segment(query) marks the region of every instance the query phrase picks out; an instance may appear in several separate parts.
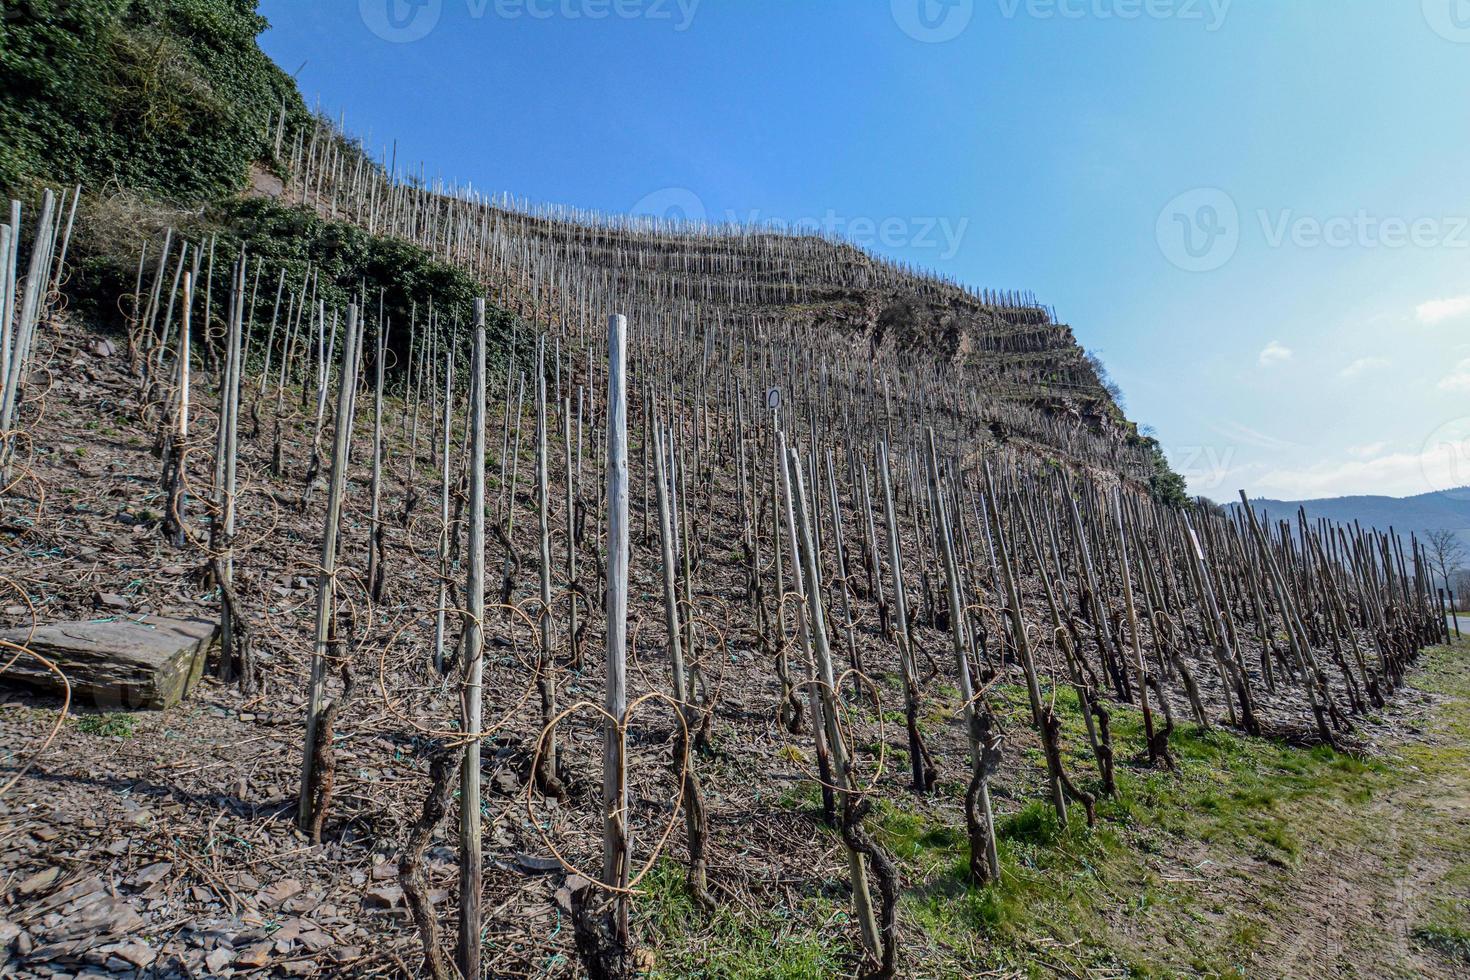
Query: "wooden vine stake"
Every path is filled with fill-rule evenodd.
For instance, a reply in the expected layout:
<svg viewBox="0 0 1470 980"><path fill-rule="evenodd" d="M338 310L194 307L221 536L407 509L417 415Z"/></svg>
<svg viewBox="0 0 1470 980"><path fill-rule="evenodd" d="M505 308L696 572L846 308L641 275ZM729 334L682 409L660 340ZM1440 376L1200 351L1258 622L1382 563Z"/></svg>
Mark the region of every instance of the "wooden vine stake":
<svg viewBox="0 0 1470 980"><path fill-rule="evenodd" d="M346 336L342 353L336 417L335 439L321 552L314 643L311 658L306 727L298 802L298 824L305 833L318 825L319 810L323 809L316 798L321 790L318 760L321 749L323 722L328 649L336 643L336 578L340 516L349 459L354 401L359 326L357 306L353 304L348 307Z"/></svg>
<svg viewBox="0 0 1470 980"><path fill-rule="evenodd" d="M440 483L440 532L437 550L439 578L436 607L434 643L434 668L440 675L447 673L449 667L445 654L447 604L449 600L450 544L454 532L451 527L451 463L453 416L453 390L454 386L453 351L446 352L443 413L441 438L442 468Z"/></svg>
<svg viewBox="0 0 1470 980"><path fill-rule="evenodd" d="M627 708L626 651L630 553L628 441L626 391L626 316L612 315L608 326L608 370L606 509L607 518L606 671L603 724L603 851L602 884L611 894L611 910L604 916L599 904L589 905L586 896L591 889L580 890L574 897L576 943L585 968L594 979L631 976L629 918L630 844L627 820L628 801L623 729Z"/></svg>
<svg viewBox="0 0 1470 980"><path fill-rule="evenodd" d="M1144 655L1135 602L1120 496L1115 493L1112 498L1115 525L1118 532L1118 557L1124 601L1133 653L1133 663L1145 732L1147 757L1150 765L1162 764L1173 770L1174 764L1169 744L1172 725L1167 718L1164 728L1156 730L1149 694L1151 680Z"/></svg>
<svg viewBox="0 0 1470 980"><path fill-rule="evenodd" d="M842 835L848 851L854 911L866 951L876 967L866 977L892 977L896 969L896 915L898 896L898 878L892 859L864 832L863 821L872 806L861 790L851 764L839 714L838 686L833 668L818 566L819 554L815 544L800 453L789 449L786 460L795 514L799 559L804 569L805 599L809 615L808 626L818 675L811 682L819 693L813 708L822 716L813 722L825 731L832 767L832 776L842 795ZM883 905L881 929L874 908L867 874L870 865L878 878Z"/></svg>
<svg viewBox="0 0 1470 980"><path fill-rule="evenodd" d="M11 307L13 296L13 288L11 284L11 269L14 267L11 224L0 224L0 403L6 398L4 390L7 386L11 353ZM140 277L142 268L142 261L140 257Z"/></svg>
<svg viewBox="0 0 1470 980"><path fill-rule="evenodd" d="M0 338L0 358L3 375L0 379L0 486L8 486L11 482L15 445L15 434L12 430L19 412L31 348L47 291L50 250L56 203L54 192L48 189L44 192L41 211L18 317L14 317L14 297L9 295L16 285L14 268L19 250L19 203L12 201L12 231L7 262L10 268L5 277L9 282L7 289L6 331Z"/></svg>
<svg viewBox="0 0 1470 980"><path fill-rule="evenodd" d="M836 813L836 792L840 781L833 778L828 732L822 721L822 692L817 671L809 613L804 602L798 601L796 615L807 674L806 689L809 707L813 717L813 739L822 797L824 822L833 828L838 825ZM797 484L793 481L787 459L788 450L784 430L776 434L776 464L782 483L785 519L792 562L793 594L799 601L808 594L808 590L819 593L820 583L808 578L812 570L801 559L799 525L797 520L794 495Z"/></svg>
<svg viewBox="0 0 1470 980"><path fill-rule="evenodd" d="M629 843L626 824L627 798L622 737L613 719L621 721L626 713L626 646L630 556L629 511L629 476L627 450L626 356L627 317L615 315L609 319L608 346L607 530L608 582L606 602L607 634L605 708L610 717L604 724L604 884L626 888L629 878ZM625 943L628 938L628 903L625 895L616 902L615 923L617 937Z"/></svg>
<svg viewBox="0 0 1470 980"><path fill-rule="evenodd" d="M672 761L676 777L682 773L685 820L689 849L688 883L691 895L703 908L712 909L715 903L708 889L705 853L707 830L702 790L690 749L690 733L698 728L698 711L691 702L689 683L680 633L679 601L675 579L674 547L667 468L665 462L662 425L656 428L655 456L665 622L668 637L674 696L680 715Z"/></svg>
<svg viewBox="0 0 1470 980"><path fill-rule="evenodd" d="M466 740L461 770L460 827L460 922L457 962L464 978L481 977L481 893L482 889L480 736L482 725L482 690L484 631L486 407L486 304L482 298L475 301L475 329L470 393L469 528L467 589L467 610L464 623L464 677L461 724Z"/></svg>
<svg viewBox="0 0 1470 980"><path fill-rule="evenodd" d="M241 630L243 623L238 621L234 587L234 541L237 519L236 509L239 395L243 358L245 259L242 254L237 270L231 297L231 313L227 333L227 355L220 395L220 428L217 444L216 474L219 485L217 492L218 524L217 543L221 553L216 559L215 576L222 595L221 651L219 673L222 680L231 680L234 671L240 671L242 687L250 687L252 670L247 652L248 642ZM344 368L343 379L351 372Z"/></svg>
<svg viewBox="0 0 1470 980"><path fill-rule="evenodd" d="M381 489L383 473L383 410L384 374L387 346L387 327L380 311L376 334L375 355L374 414L373 422L369 530L368 567L366 579L373 602L381 602L385 583L385 549L384 530L381 518Z"/></svg>
<svg viewBox="0 0 1470 980"><path fill-rule="evenodd" d="M176 547L182 548L186 542L186 513L187 505L184 474L185 448L189 432L191 321L193 289L192 276L186 274L183 285L185 298L175 385L177 395L173 412L164 418L163 459L161 486L165 499L165 512L162 528L164 537Z"/></svg>
<svg viewBox="0 0 1470 980"><path fill-rule="evenodd" d="M886 443L879 442L877 450L878 466L882 485L889 546L889 556L894 592L891 621L898 646L905 698L905 713L913 787L916 792L928 793L937 781L937 772L923 739L919 724L921 696L909 629L898 527ZM881 584L881 578L875 573L875 580ZM873 519L869 509L869 523Z"/></svg>
<svg viewBox="0 0 1470 980"><path fill-rule="evenodd" d="M538 625L540 636L536 680L541 702L543 725L551 726L556 714L556 683L552 636L554 620L551 598L550 507L548 428L549 422L545 370L545 336L538 338L536 369L536 489L538 516L538 543L540 615ZM547 795L559 799L565 798L565 789L558 777L558 752L555 728L549 727L545 733L534 776L538 788Z"/></svg>
<svg viewBox="0 0 1470 980"><path fill-rule="evenodd" d="M999 881L1000 867L989 781L1001 763L1001 736L998 723L984 694L974 691L965 633L965 615L962 607L958 563L954 551L946 503L940 490L932 429L929 434L928 460L937 502L938 535L943 549L952 647L959 690L964 701L963 712L969 743L972 776L965 795L966 821L971 850L969 867L972 880L977 884Z"/></svg>

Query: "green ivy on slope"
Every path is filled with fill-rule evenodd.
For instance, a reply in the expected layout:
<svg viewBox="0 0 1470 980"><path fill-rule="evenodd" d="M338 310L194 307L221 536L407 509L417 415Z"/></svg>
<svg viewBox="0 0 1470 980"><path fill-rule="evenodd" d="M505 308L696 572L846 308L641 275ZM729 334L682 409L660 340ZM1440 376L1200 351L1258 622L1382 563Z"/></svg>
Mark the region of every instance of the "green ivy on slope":
<svg viewBox="0 0 1470 980"><path fill-rule="evenodd" d="M215 261L233 261L242 242L251 258L252 277L256 259L263 260L270 279L262 282L260 293L273 299L277 270L285 269L288 283L299 284L309 267L317 274L317 299L325 301L328 310L345 309L347 303L361 299L367 313L376 318L380 297L384 313L392 325L393 346L406 355L409 326L415 321L422 330L431 305L438 320L465 336L472 323L474 299L485 295L484 288L464 270L438 262L425 249L399 239L372 235L357 226L325 220L309 209L285 206L261 197L221 203L206 214L208 224L217 226L222 237ZM510 343L514 315L493 307L488 312L492 363L499 361Z"/></svg>
<svg viewBox="0 0 1470 980"><path fill-rule="evenodd" d="M1183 476L1173 470L1159 442L1154 437L1145 437L1142 442L1150 455L1155 471L1150 478L1150 490L1153 497L1161 503L1176 508L1186 508L1190 503L1187 482Z"/></svg>
<svg viewBox="0 0 1470 980"><path fill-rule="evenodd" d="M288 206L265 198L223 199L173 224L181 238L207 251L209 239L215 238L214 288L215 316L229 288L231 270L243 247L249 257L250 293L256 298L256 330L263 333L269 324L280 275L284 270L287 295L297 295L308 272L314 275L313 294L331 312L343 313L350 302L360 302L365 316L376 323L379 307L391 325L390 342L401 364L407 359L410 325L417 324L421 338L431 308L438 322L464 339L472 323L474 299L485 295L484 287L465 270L439 262L425 249L399 239L373 235L356 226L327 220L308 208ZM124 210L120 215L84 202L67 290L74 312L111 327L119 327L123 309L117 301L133 292L141 238L151 238L150 255L156 255L162 231L135 228L135 214ZM495 305L492 296L487 322L492 365L506 362L518 318ZM150 263L146 272L150 280L156 268ZM289 303L283 298L283 318Z"/></svg>
<svg viewBox="0 0 1470 980"><path fill-rule="evenodd" d="M254 0L2 0L0 8L0 188L13 193L27 182L82 183L95 191L120 186L172 201L195 203L224 197L243 188L251 162L271 157L273 146L265 131L269 118L286 105L289 134L308 122L308 114L292 80L261 51L255 39L267 25Z"/></svg>

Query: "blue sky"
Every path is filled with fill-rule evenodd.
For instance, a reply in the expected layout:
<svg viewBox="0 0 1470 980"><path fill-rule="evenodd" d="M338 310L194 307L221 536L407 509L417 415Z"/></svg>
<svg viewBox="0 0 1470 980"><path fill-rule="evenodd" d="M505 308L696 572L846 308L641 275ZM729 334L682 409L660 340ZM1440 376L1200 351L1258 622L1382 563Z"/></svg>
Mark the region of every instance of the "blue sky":
<svg viewBox="0 0 1470 980"><path fill-rule="evenodd" d="M610 211L698 211L711 218L825 224L883 253L917 262L976 285L1034 290L1105 362L1124 391L1129 416L1152 427L1197 493L1297 498L1355 493L1413 494L1470 483L1470 98L1470 0L865 0L843 4L779 0L260 0L271 25L261 44L319 103L375 148L397 140L399 159L484 190Z"/></svg>

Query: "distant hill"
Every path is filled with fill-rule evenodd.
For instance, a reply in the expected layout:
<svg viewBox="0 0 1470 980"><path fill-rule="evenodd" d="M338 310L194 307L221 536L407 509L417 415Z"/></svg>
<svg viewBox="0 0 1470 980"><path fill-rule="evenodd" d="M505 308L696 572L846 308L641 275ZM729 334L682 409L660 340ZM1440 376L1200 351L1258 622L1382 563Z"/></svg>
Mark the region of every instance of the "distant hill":
<svg viewBox="0 0 1470 980"><path fill-rule="evenodd" d="M1251 501L1258 514L1268 514L1274 519L1294 519L1299 507L1305 508L1309 519L1322 518L1343 522L1357 521L1365 527L1376 527L1382 530L1392 527L1402 533L1447 529L1455 531L1470 550L1470 486L1402 498L1369 495L1337 497L1302 501L1289 501L1255 498Z"/></svg>

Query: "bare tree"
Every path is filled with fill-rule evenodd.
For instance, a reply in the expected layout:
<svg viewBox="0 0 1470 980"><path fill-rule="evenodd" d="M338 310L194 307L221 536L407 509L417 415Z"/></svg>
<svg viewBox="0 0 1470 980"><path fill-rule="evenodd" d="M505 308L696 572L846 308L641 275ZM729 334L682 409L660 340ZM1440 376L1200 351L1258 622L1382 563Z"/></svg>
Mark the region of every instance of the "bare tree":
<svg viewBox="0 0 1470 980"><path fill-rule="evenodd" d="M1470 569L1462 569L1450 575L1457 607L1463 601L1463 597L1470 593Z"/></svg>
<svg viewBox="0 0 1470 980"><path fill-rule="evenodd" d="M1456 531L1447 529L1425 531L1426 549L1431 567L1437 571L1444 584L1447 593L1451 592L1451 576L1460 569L1467 559L1466 547Z"/></svg>

